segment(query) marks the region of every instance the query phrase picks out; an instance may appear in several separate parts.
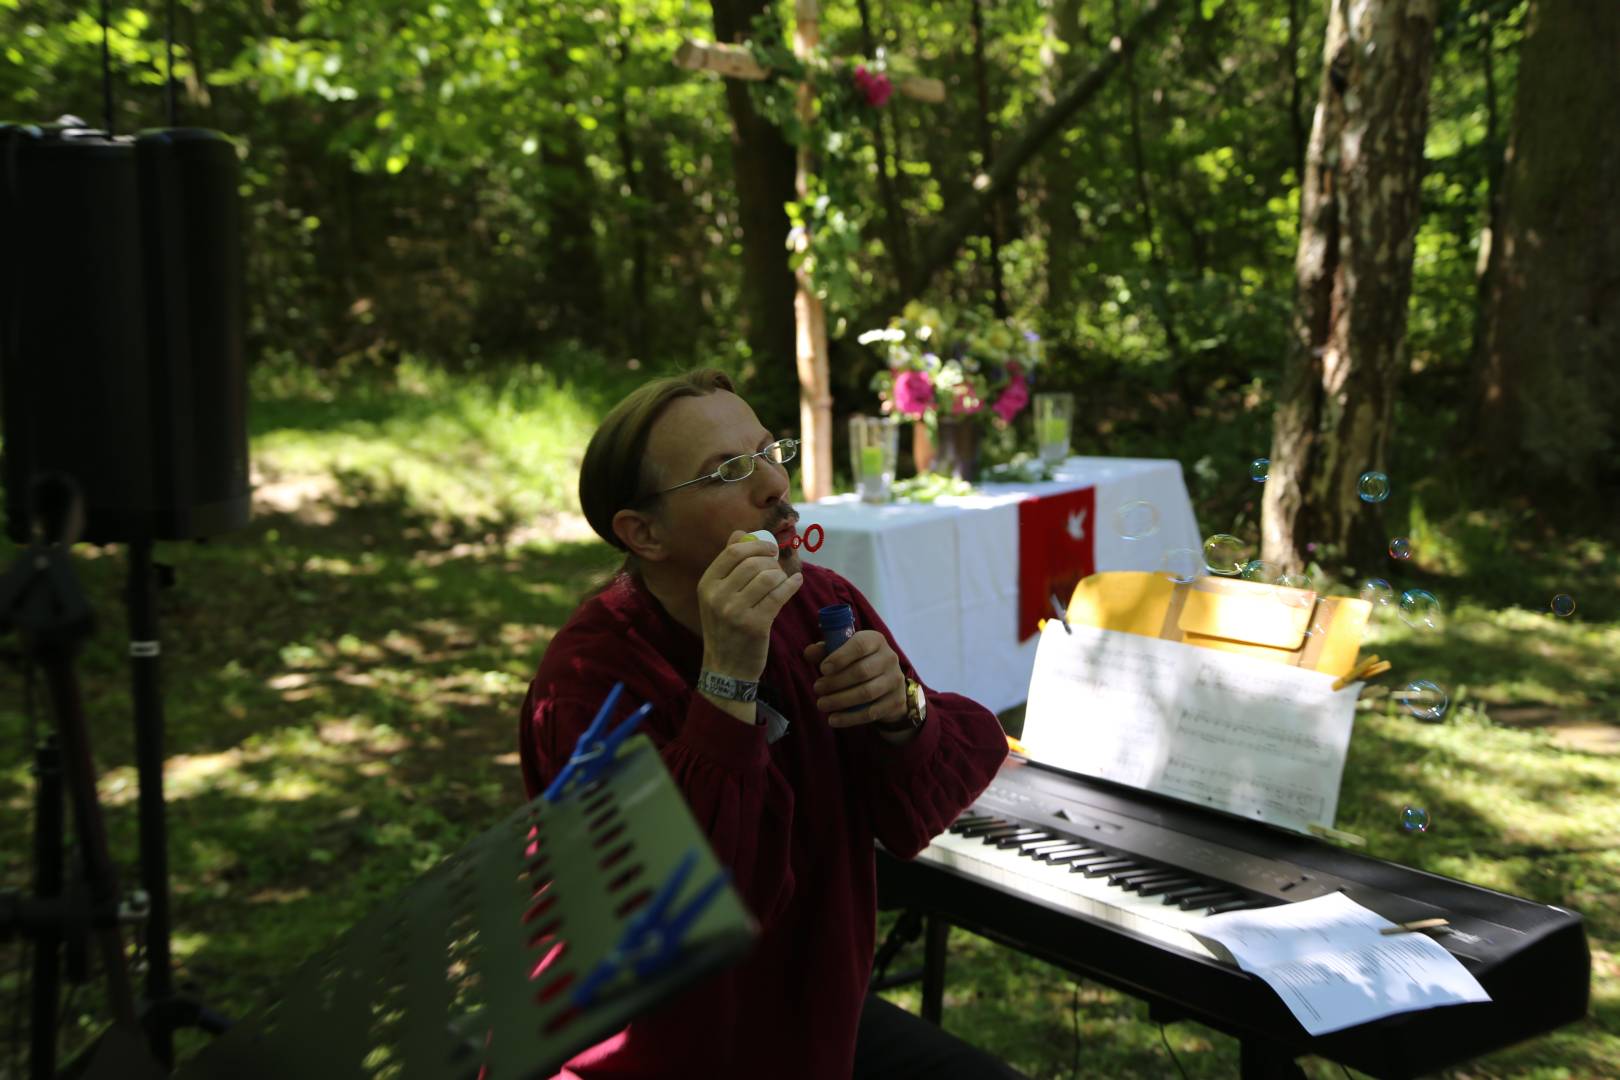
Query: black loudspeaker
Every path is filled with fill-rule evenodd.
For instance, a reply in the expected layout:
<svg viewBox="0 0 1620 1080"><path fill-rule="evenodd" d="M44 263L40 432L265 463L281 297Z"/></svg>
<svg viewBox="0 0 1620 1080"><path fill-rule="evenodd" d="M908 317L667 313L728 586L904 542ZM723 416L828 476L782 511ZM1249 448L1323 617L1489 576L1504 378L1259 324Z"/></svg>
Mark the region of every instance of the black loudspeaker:
<svg viewBox="0 0 1620 1080"><path fill-rule="evenodd" d="M86 521L82 539L95 542L200 538L242 527L250 514L243 326L243 256L236 152L224 135L200 129L163 129L124 139L72 127L0 125L0 393L3 397L3 470L8 534L25 538L30 477L55 469L75 477L84 493Z"/></svg>

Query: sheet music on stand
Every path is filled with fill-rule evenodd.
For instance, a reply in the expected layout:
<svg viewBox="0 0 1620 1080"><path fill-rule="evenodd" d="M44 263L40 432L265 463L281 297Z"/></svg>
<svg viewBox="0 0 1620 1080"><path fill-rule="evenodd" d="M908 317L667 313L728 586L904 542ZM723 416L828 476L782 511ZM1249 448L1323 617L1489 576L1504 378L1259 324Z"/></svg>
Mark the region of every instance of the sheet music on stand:
<svg viewBox="0 0 1620 1080"><path fill-rule="evenodd" d="M301 967L279 1001L234 1027L178 1073L179 1077L243 1080L397 1077L401 1080L549 1077L573 1055L619 1030L635 1016L745 953L759 929L730 884L648 737L634 736L625 741L612 768L554 803L541 795L450 857ZM628 955L625 947L650 913L666 908L691 921L674 935L650 934L651 949L677 946L668 956Z"/></svg>
<svg viewBox="0 0 1620 1080"><path fill-rule="evenodd" d="M1031 758L1056 766L1301 832L1333 826L1360 683L1334 693L1330 674L1141 635L1052 620L1042 630L1021 740Z"/></svg>

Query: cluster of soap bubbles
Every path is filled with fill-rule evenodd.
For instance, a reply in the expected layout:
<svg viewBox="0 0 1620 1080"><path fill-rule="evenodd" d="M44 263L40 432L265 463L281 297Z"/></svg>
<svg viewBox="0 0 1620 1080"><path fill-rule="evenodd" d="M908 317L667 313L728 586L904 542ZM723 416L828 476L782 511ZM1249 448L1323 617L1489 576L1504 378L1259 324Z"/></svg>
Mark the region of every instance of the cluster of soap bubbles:
<svg viewBox="0 0 1620 1080"><path fill-rule="evenodd" d="M1232 534L1218 533L1205 538L1201 551L1187 547L1168 548L1161 559L1160 571L1175 584L1188 584L1204 574L1239 578L1276 587L1277 598L1294 607L1311 607L1314 583L1308 574L1284 574L1275 564L1250 556L1249 546ZM1382 577L1368 577L1359 583L1359 597L1373 606L1373 614L1397 614L1410 629L1439 633L1444 621L1443 605L1433 593L1420 588L1406 589L1397 596L1394 586ZM1433 681L1415 678L1391 696L1416 719L1432 723L1442 721L1451 703L1447 691ZM1158 533L1161 514L1151 502L1136 500L1121 504L1113 513L1113 530L1125 540L1139 540ZM1388 474L1371 469L1358 476L1357 495L1364 504L1385 503L1393 490ZM1426 833L1431 819L1424 808L1408 805L1402 809L1400 827L1408 833ZM1409 563L1415 550L1409 537L1399 536L1390 539L1386 553L1396 562ZM1553 596L1549 606L1554 615L1565 619L1576 612L1576 600L1565 592ZM1269 481L1270 458L1258 457L1250 461L1249 476L1255 484ZM1323 623L1313 619L1306 631L1307 637L1326 633Z"/></svg>
<svg viewBox="0 0 1620 1080"><path fill-rule="evenodd" d="M1307 574L1282 574L1278 567L1262 559L1249 557L1248 547L1237 537L1222 532L1205 539L1200 568L1212 574L1235 577L1274 586L1280 600L1301 607L1310 606L1312 582ZM1442 629L1444 613L1440 600L1430 591L1416 587L1399 593L1387 579L1371 576L1360 583L1359 594L1378 613L1396 614L1413 630L1436 633ZM1434 723L1443 719L1451 702L1446 691L1431 680L1416 678L1392 696L1416 719ZM1388 474L1370 469L1359 476L1356 487L1358 498L1369 505L1387 502L1393 488ZM1165 571L1178 584L1194 577L1193 553L1184 548L1166 556ZM1422 833L1428 830L1429 816L1421 807L1406 806L1400 822L1405 831ZM1415 551L1410 537L1398 536L1390 540L1386 552L1397 563L1409 563ZM1255 458L1250 462L1249 475L1252 481L1265 484L1270 474L1269 458ZM1565 616L1574 610L1573 599L1562 593L1552 601L1554 613ZM1324 633L1322 622L1313 620L1306 632L1308 636Z"/></svg>

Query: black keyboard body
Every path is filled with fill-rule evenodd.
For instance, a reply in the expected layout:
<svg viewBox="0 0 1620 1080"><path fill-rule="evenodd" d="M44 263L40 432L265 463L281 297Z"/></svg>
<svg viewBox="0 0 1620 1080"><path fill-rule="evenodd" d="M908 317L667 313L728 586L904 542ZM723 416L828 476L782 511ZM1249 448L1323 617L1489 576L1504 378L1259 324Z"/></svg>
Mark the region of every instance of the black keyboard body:
<svg viewBox="0 0 1620 1080"><path fill-rule="evenodd" d="M1231 965L1173 946L928 860L929 851L908 862L879 851L880 904L926 913L1150 1002L1155 1020L1194 1019L1243 1040L1246 1075L1272 1075L1262 1062L1287 1063L1299 1055L1315 1054L1380 1077L1420 1076L1583 1018L1588 1010L1591 959L1581 917L1572 912L1385 861L1239 818L1041 765L1013 755L990 787L953 829L991 819L1021 826L1031 847L1031 873L1050 873L1041 862L1043 835L1119 856L1126 885L1133 867L1178 871L1211 891L1193 893L1195 903L1224 904L1219 910L1301 900L1337 890L1394 922L1440 917L1450 925L1432 933L1482 984L1493 1000L1407 1013L1312 1038L1265 982ZM942 973L925 978L925 1012L940 1007L926 998L941 991Z"/></svg>

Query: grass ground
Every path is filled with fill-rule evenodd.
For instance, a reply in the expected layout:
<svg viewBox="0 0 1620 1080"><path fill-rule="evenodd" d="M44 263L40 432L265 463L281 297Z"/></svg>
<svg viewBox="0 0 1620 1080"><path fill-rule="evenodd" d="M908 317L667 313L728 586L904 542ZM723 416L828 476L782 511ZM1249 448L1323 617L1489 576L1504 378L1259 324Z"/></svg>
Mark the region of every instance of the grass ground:
<svg viewBox="0 0 1620 1080"><path fill-rule="evenodd" d="M516 709L534 664L579 597L616 562L566 514L579 451L596 418L631 376L590 372L577 382L533 369L497 382L458 381L408 366L397 381L328 387L311 376L258 374L253 443L261 503L248 530L201 545L163 545L178 582L162 596L175 942L181 978L210 1003L238 1016L265 999L301 959L522 799L514 749ZM1620 1075L1620 675L1613 660L1620 645L1620 562L1600 544L1574 536L1539 542L1491 509L1422 525L1432 560L1427 586L1453 603L1444 632L1419 636L1394 619L1376 625L1374 646L1403 674L1428 676L1452 691L1446 722L1422 725L1381 702L1359 716L1341 799L1340 827L1366 837L1370 854L1581 911L1593 944L1593 1006L1588 1020L1454 1071L1456 1077L1574 1078ZM957 931L953 939L945 1025L1036 1077L1175 1075L1159 1031L1134 1000ZM121 626L122 552L83 548L77 568L102 622L81 665L114 852L132 879L135 842L133 751ZM29 802L25 694L15 664L0 669L0 884L25 882ZM1190 1077L1235 1076L1237 1044L1193 1023L1171 1025L1165 1036ZM1539 593L1561 581L1582 603L1570 620L1544 614ZM0 1002L19 993L16 948L0 949ZM1404 805L1423 805L1434 821L1426 835L1400 830ZM78 996L70 1023L93 1026L89 991ZM1505 560L1518 569L1511 589L1491 569ZM1308 1061L1310 1076L1340 1076L1337 1066ZM890 995L914 1009L914 990Z"/></svg>

